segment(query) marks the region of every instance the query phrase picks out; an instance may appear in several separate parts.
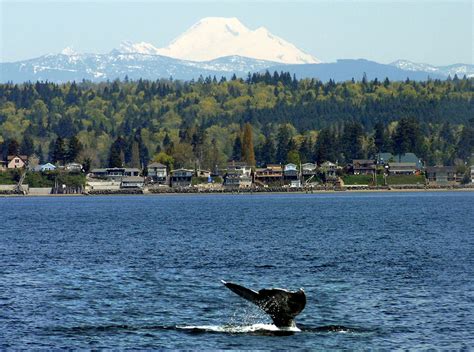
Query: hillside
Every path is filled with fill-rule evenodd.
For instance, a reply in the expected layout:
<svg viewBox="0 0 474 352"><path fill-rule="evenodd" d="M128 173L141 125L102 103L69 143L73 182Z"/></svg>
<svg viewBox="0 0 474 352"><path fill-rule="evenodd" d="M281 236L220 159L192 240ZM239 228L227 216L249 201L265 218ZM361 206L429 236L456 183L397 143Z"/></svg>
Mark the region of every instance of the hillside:
<svg viewBox="0 0 474 352"><path fill-rule="evenodd" d="M87 160L95 166L108 165L113 142L121 150L125 164L131 162L134 148L138 151L141 162L145 163L160 153L172 157L176 166L193 166L197 162L204 167L210 168L224 164L227 159L239 159L243 142L243 126L247 123L251 124L252 142L257 163L296 161L343 161L370 156L377 152L394 150L415 152L429 164L453 164L458 160L467 162L474 150L474 90L474 79L393 82L373 80L369 81L336 83L331 80L327 83L315 80L295 80L289 73L275 74L266 73L250 76L245 80L239 79L218 81L210 77L188 82L160 80L70 84L39 83L18 85L0 84L0 139L4 156L16 146L24 153L36 152L44 160L54 158L54 149L58 136L67 143L76 136L82 147L77 158L81 161Z"/></svg>

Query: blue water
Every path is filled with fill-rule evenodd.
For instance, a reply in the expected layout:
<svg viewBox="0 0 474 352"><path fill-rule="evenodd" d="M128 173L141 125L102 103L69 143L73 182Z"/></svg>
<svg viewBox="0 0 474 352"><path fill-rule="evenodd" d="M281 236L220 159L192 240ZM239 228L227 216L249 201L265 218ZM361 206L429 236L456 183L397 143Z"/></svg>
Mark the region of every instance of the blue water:
<svg viewBox="0 0 474 352"><path fill-rule="evenodd" d="M241 349L395 349L469 349L474 347L474 193L354 193L302 195L217 195L31 198L0 198L0 349L34 348ZM302 331L292 334L277 334L248 328L261 323L271 323L268 317L223 286L220 279L236 282L255 289L267 287L304 288L309 301L296 322Z"/></svg>

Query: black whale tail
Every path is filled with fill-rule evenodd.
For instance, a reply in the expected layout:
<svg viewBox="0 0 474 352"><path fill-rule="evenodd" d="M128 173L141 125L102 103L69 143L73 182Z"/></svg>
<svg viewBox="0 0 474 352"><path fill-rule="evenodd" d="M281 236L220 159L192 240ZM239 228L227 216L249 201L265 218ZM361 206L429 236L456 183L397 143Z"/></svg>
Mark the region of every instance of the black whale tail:
<svg viewBox="0 0 474 352"><path fill-rule="evenodd" d="M276 288L268 289L262 289L258 292L234 283L226 282L222 280L222 282L225 286L238 295L255 304L270 316L277 327L295 327L294 318L304 309L306 302L306 297L304 291L301 289L297 291L290 291L283 289Z"/></svg>

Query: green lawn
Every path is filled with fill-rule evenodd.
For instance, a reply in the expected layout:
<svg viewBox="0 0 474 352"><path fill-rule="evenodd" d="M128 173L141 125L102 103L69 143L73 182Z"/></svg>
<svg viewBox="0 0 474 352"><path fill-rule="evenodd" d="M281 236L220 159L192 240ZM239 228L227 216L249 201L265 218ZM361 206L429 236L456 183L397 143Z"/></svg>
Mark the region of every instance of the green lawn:
<svg viewBox="0 0 474 352"><path fill-rule="evenodd" d="M56 176L59 184L65 184L68 186L84 186L86 180L84 174L64 173L54 171L52 172L41 173L39 172L27 172L23 184L26 184L30 187L53 187L55 182ZM18 182L19 178L18 170L8 170L4 172L0 172L0 183L5 185L10 184L15 184Z"/></svg>
<svg viewBox="0 0 474 352"><path fill-rule="evenodd" d="M346 175L342 177L343 180L345 185L373 185L373 176L371 175ZM383 177L382 175L377 175L376 177L377 181L377 185L382 185L384 184Z"/></svg>
<svg viewBox="0 0 474 352"><path fill-rule="evenodd" d="M388 185L406 185L421 184L421 185L425 184L425 179L424 175L393 175L391 176L387 176L387 181Z"/></svg>

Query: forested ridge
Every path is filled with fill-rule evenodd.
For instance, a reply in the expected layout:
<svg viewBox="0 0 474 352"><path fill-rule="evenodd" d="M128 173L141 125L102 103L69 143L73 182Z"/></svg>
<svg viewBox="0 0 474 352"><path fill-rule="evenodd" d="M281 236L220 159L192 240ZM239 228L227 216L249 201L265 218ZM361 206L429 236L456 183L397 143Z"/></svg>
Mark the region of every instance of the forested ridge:
<svg viewBox="0 0 474 352"><path fill-rule="evenodd" d="M443 80L393 82L363 79L359 82L350 81L339 83L314 80L297 80L288 73L250 74L247 79L219 79L209 77L187 82L167 80L116 81L96 84L88 82L59 84L44 82L0 85L0 145L3 156L16 152L29 155L35 153L45 162L79 161L91 167L108 166L143 166L154 159L173 167L199 167L211 169L224 165L228 159L243 160L253 164L315 161L319 163L326 160L348 162L355 158L367 158L386 151L398 153L414 152L429 165L441 164L448 165L468 162L474 150L474 79L458 78Z"/></svg>

